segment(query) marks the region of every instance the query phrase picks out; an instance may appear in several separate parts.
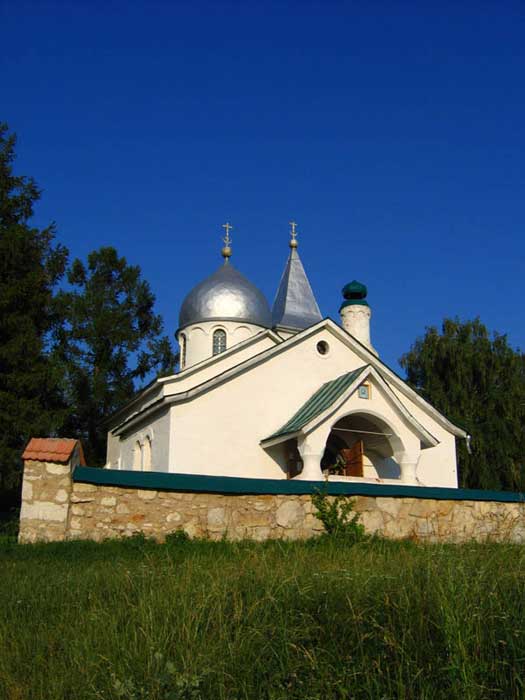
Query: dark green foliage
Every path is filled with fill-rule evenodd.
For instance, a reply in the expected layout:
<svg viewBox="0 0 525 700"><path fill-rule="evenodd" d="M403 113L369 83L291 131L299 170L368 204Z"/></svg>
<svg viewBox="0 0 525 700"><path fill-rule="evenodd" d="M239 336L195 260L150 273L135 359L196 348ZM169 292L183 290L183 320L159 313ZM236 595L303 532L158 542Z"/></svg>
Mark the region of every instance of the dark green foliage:
<svg viewBox="0 0 525 700"><path fill-rule="evenodd" d="M118 408L132 397L137 388L137 383L155 371L164 373L174 370L175 358L168 338L162 335L162 320L153 310L155 298L148 283L142 279L140 267L130 265L111 247L104 247L88 255L87 266L77 258L68 270L67 278L71 288L57 295L57 310L64 323L57 331L55 353L64 371L66 379L64 390L71 409L63 428L64 434L80 437L86 448L88 461L92 466L105 463L106 433L105 420Z"/></svg>
<svg viewBox="0 0 525 700"><path fill-rule="evenodd" d="M168 534L165 539L166 545L171 546L177 546L189 542L190 538L188 534L181 528L173 532Z"/></svg>
<svg viewBox="0 0 525 700"><path fill-rule="evenodd" d="M20 483L22 450L30 437L59 434L65 437L78 437L83 440L88 459L93 464L105 462L105 419L135 393L138 384L154 373L173 371L176 359L168 338L162 335L162 320L153 311L154 297L147 282L142 280L139 267L128 265L113 248L103 248L90 254L86 265L76 259L69 269L67 277L70 287L54 296L55 287L63 275L67 264L67 251L63 246L54 244L54 224L42 230L29 225L40 192L32 178L14 175L15 137L8 134L7 126L0 123L0 419L2 426L0 437L0 497L5 505L16 504Z"/></svg>
<svg viewBox="0 0 525 700"><path fill-rule="evenodd" d="M0 425L0 498L12 501L19 487L21 471L21 452L30 436L44 436L52 434L60 424L62 417L59 391L60 373L46 352L46 339L57 321L52 308L53 290L63 273L67 258L67 251L63 246L54 244L54 225L41 229L29 225L34 205L40 197L40 192L32 178L13 174L13 162L15 158L15 135L9 135L7 125L0 123Z"/></svg>
<svg viewBox="0 0 525 700"><path fill-rule="evenodd" d="M175 548L146 540L140 549L134 541L82 542L0 546L0 650L0 697L4 700L174 700L440 700L523 699L525 686L525 553L521 545L425 545L376 540L344 547L337 538L323 537L318 542L189 542Z"/></svg>
<svg viewBox="0 0 525 700"><path fill-rule="evenodd" d="M467 488L522 490L525 486L525 356L509 346L506 335L491 335L479 319L462 323L457 319L445 319L440 334L435 327L427 328L425 336L417 340L409 352L401 358L400 364L406 370L408 382L432 404L452 421L465 428L472 437L472 454L468 453L464 440L458 443L460 486Z"/></svg>
<svg viewBox="0 0 525 700"><path fill-rule="evenodd" d="M334 497L327 496L327 493L319 491L311 496L312 502L316 510L314 514L322 523L328 535L342 539L349 543L353 543L365 539L365 528L359 521L360 514L353 511L354 504L352 499L343 495L338 495Z"/></svg>

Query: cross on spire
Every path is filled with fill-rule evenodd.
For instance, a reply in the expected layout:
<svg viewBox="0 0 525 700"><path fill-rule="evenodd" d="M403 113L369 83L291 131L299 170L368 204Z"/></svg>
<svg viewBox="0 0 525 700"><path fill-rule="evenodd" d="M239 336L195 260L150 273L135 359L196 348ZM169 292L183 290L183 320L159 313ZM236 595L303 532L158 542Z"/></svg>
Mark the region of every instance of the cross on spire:
<svg viewBox="0 0 525 700"><path fill-rule="evenodd" d="M292 222L289 222L291 229L290 233L291 237L290 246L292 248L297 248L298 246L296 229L297 225L295 221L290 221Z"/></svg>

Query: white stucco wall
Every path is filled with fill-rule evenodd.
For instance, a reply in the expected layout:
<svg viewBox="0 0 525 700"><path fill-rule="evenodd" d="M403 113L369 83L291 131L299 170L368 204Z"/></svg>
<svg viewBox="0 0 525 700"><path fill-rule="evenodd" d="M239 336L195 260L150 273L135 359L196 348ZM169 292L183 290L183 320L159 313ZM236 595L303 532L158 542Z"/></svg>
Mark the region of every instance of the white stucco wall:
<svg viewBox="0 0 525 700"><path fill-rule="evenodd" d="M364 360L328 328L322 327L310 336L277 345L275 340L262 333L260 339L236 352L215 358L198 369L189 369L172 379L163 380L163 395L168 398L204 384L210 377L221 376L229 369L255 355L268 359L201 394L171 405L164 416L146 424L131 428L121 442L121 468L131 468L133 445L138 435L145 435L150 424L156 434L152 443L154 468L174 472L266 478L285 478L283 448L264 450L258 443L280 428L323 383L366 364ZM439 446L421 450L416 476L424 486L457 486L454 437L422 409L398 390L394 390L409 412L440 442ZM331 424L350 411L369 411L382 417L401 437L406 450L419 454L420 437L385 397L379 387L374 386L369 401L353 395L331 420ZM365 476L375 480L373 460L365 460ZM322 356L315 347L322 339L329 344L329 352ZM162 444L160 452L155 447Z"/></svg>
<svg viewBox="0 0 525 700"><path fill-rule="evenodd" d="M181 349L181 369L186 369L212 356L213 352L213 335L216 330L223 330L226 334L227 349L261 332L261 327L252 324L235 321L212 321L203 322L189 326L179 331L177 338Z"/></svg>
<svg viewBox="0 0 525 700"><path fill-rule="evenodd" d="M201 396L188 403L173 406L174 442L170 471L278 478L285 475L276 463L259 445L259 441L278 429L323 382L364 364L327 333L320 333L297 346L288 347L268 361ZM323 338L330 344L330 354L322 356L316 351L316 343ZM198 441L199 449L194 449Z"/></svg>
<svg viewBox="0 0 525 700"><path fill-rule="evenodd" d="M330 333L320 329L315 335L275 356L269 361L187 403L172 406L173 444L170 460L170 471L256 477L281 478L285 474L273 458L258 443L283 425L323 383L363 365L363 361ZM401 400L430 432L443 441L438 447L422 451L423 458L418 469L418 477L427 485L456 485L454 438L403 396ZM407 449L418 451L419 441L377 389L369 402L353 396L340 414L353 410L364 411L363 404L384 417L404 438ZM320 355L315 348L320 339L327 341L331 349L327 355Z"/></svg>
<svg viewBox="0 0 525 700"><path fill-rule="evenodd" d="M127 413L124 411L115 418L113 429L108 432L107 455L106 466L113 468L130 469L133 464L133 448L137 440L142 441L149 425L153 427L159 422L159 418L145 423L140 417L140 413L149 406L156 403L162 396L168 397L174 394L180 394L194 388L210 379L227 371L251 358L275 346L278 341L259 327L257 335L246 342L241 342L228 351L210 358L195 368L189 368L168 378L162 378L143 395L130 406ZM166 471L170 462L170 436L174 432L167 426L172 417L160 421L162 428L156 431L157 435L153 449L152 459L154 470ZM134 420L129 426L118 428L121 422L130 417ZM167 406L160 410L169 411Z"/></svg>
<svg viewBox="0 0 525 700"><path fill-rule="evenodd" d="M456 448L456 438L436 421L429 419L428 414L418 405L398 389L392 386L393 391L400 399L415 418L426 427L440 443L435 447L422 450L418 466L418 477L424 486L458 487Z"/></svg>
<svg viewBox="0 0 525 700"><path fill-rule="evenodd" d="M124 418L135 414L139 414L146 407L160 398L163 393L163 388L160 383L156 383L145 390L144 394L140 396L128 406L127 410L121 411L116 414L113 420L113 424L108 432L106 458L106 466L114 468L118 468L122 461L121 454L121 440L119 436L114 433L114 429Z"/></svg>
<svg viewBox="0 0 525 700"><path fill-rule="evenodd" d="M166 407L149 420L144 422L133 431L117 439L120 453L119 469L134 469L134 448L137 441L143 446L148 436L151 442L151 471L168 471L170 442L170 409Z"/></svg>
<svg viewBox="0 0 525 700"><path fill-rule="evenodd" d="M190 390L192 388L200 385L212 378L221 374L255 356L275 346L279 342L260 329L258 333L246 342L242 342L230 348L230 352L225 352L209 358L196 366L189 367L170 378L160 380L163 396L169 396Z"/></svg>
<svg viewBox="0 0 525 700"><path fill-rule="evenodd" d="M379 355L371 343L370 330L370 322L372 313L370 307L365 304L351 304L353 305L343 306L340 313L341 317L341 323L344 329L366 346L376 355Z"/></svg>

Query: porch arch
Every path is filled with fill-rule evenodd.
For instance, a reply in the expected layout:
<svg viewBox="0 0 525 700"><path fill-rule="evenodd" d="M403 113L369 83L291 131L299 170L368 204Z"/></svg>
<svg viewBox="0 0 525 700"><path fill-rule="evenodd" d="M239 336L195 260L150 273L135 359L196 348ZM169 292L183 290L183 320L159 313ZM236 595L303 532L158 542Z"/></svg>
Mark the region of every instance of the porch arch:
<svg viewBox="0 0 525 700"><path fill-rule="evenodd" d="M348 412L335 420L330 429L321 463L322 470L332 471L338 459L341 467L352 450L359 451L357 443L362 442L362 477L370 479L400 479L402 475L402 466L398 458L405 453L405 445L402 439L384 417L372 410L360 410Z"/></svg>

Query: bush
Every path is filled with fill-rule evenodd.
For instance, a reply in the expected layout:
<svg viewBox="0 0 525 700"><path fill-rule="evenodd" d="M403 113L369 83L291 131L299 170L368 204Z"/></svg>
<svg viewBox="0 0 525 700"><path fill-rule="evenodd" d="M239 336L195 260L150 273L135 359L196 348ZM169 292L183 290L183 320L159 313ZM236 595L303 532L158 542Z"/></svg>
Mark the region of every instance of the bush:
<svg viewBox="0 0 525 700"><path fill-rule="evenodd" d="M165 541L166 545L170 546L182 544L189 542L190 538L187 532L182 529L179 529L175 531L166 535Z"/></svg>
<svg viewBox="0 0 525 700"><path fill-rule="evenodd" d="M351 543L361 541L366 538L364 526L359 521L360 514L353 512L354 504L352 500L347 497L340 495L330 498L326 492L318 492L312 495L312 502L316 509L314 514L322 523L328 535L343 538Z"/></svg>
<svg viewBox="0 0 525 700"><path fill-rule="evenodd" d="M0 536L5 540L11 540L16 541L18 536L19 524L19 517L20 509L13 509L4 513L0 513Z"/></svg>

